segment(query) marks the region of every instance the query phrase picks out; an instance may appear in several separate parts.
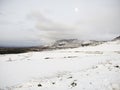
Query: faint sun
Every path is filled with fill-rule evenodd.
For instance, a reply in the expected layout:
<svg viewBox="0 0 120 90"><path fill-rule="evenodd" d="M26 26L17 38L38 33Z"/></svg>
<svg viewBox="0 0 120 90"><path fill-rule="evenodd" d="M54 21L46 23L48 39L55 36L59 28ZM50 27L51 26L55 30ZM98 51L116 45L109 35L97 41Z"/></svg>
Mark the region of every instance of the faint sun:
<svg viewBox="0 0 120 90"><path fill-rule="evenodd" d="M78 8L74 8L74 11L77 12L80 10Z"/></svg>

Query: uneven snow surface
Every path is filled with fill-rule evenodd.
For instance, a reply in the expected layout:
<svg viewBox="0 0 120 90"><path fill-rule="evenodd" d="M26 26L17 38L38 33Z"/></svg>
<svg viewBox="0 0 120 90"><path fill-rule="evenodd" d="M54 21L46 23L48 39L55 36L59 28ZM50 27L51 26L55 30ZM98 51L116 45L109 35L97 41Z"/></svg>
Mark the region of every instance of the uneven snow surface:
<svg viewBox="0 0 120 90"><path fill-rule="evenodd" d="M50 51L37 52L33 52L18 54L0 55L0 90L120 90L120 41L118 40L119 41L114 41L105 43L97 46L92 46L82 47L71 49L65 49Z"/></svg>

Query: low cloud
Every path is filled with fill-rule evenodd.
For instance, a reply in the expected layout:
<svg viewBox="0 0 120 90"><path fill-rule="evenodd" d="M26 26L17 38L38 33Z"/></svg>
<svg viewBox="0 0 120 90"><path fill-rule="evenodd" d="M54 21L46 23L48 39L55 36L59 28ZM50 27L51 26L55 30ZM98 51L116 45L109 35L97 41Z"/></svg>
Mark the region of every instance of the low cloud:
<svg viewBox="0 0 120 90"><path fill-rule="evenodd" d="M119 35L120 33L119 27L117 25L116 28L113 32L113 28L115 28L115 24L118 22L113 23L111 22L106 21L108 20L110 21L110 17L107 17L107 16L102 18L102 16L101 18L102 20L98 19L98 17L96 17L92 20L94 21L89 20L85 20L82 22L83 21L79 21L83 23L76 23L78 24L74 23L73 25L64 24L57 22L54 21L49 18L45 17L45 15L43 15L43 14L39 12L36 12L31 14L32 19L35 19L36 21L36 27L39 31L40 36L41 40L43 40L47 42L49 42L61 39L70 39L75 38L73 39L89 40L109 40ZM104 18L104 24L102 21L103 19ZM102 38L101 36L102 34Z"/></svg>
<svg viewBox="0 0 120 90"><path fill-rule="evenodd" d="M115 37L120 35L120 5L118 0L97 0L99 1L91 0L93 1L87 0L83 0L77 1L73 0L69 1L69 0L65 2L64 0L59 1L59 2L55 0L49 1L43 0L45 1L39 0L26 0L28 1L20 0L21 1L12 0L12 2L8 0L4 0L0 1L0 45L7 46L11 45L16 46L31 46L35 45L48 44L60 39L70 39L91 40L110 40L114 38ZM76 13L75 8L77 8L77 12Z"/></svg>
<svg viewBox="0 0 120 90"><path fill-rule="evenodd" d="M50 19L45 17L45 16L38 12L35 12L29 15L30 16L32 20L36 20L36 24L35 27L39 30L39 34L41 35L39 35L41 39L42 41L42 39L47 42L52 41L58 40L61 39L67 39L74 38L75 34L74 35L74 30L78 29L76 28L78 27L74 25L72 26L69 25L68 27L68 25L56 22ZM72 33L70 32L73 31Z"/></svg>

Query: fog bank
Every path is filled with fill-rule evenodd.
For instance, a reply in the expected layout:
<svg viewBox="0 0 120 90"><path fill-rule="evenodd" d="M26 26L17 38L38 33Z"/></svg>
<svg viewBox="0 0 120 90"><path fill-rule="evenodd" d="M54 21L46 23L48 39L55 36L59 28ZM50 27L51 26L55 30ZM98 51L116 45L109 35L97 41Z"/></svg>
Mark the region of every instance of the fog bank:
<svg viewBox="0 0 120 90"><path fill-rule="evenodd" d="M48 44L55 41L55 40L64 39L71 39L90 40L110 40L115 37L120 35L120 1L118 0L58 0L29 0L0 0L0 46L36 46L41 45Z"/></svg>

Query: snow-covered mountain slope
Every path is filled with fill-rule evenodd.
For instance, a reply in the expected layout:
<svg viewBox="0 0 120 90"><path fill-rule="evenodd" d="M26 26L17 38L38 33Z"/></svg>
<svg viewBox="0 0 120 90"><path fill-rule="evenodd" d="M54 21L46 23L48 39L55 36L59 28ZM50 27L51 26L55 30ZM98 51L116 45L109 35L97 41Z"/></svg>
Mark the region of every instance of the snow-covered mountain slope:
<svg viewBox="0 0 120 90"><path fill-rule="evenodd" d="M33 52L18 54L12 54L0 55L0 90L120 90L120 40L115 40L117 41L108 42L101 44L97 46L89 46L70 49L65 49L50 51L37 52Z"/></svg>
<svg viewBox="0 0 120 90"><path fill-rule="evenodd" d="M58 40L52 45L49 47L56 49L60 49L69 48L73 48L85 46L95 46L103 43L106 41L101 41L89 40L87 41L75 39L61 39L63 40Z"/></svg>

